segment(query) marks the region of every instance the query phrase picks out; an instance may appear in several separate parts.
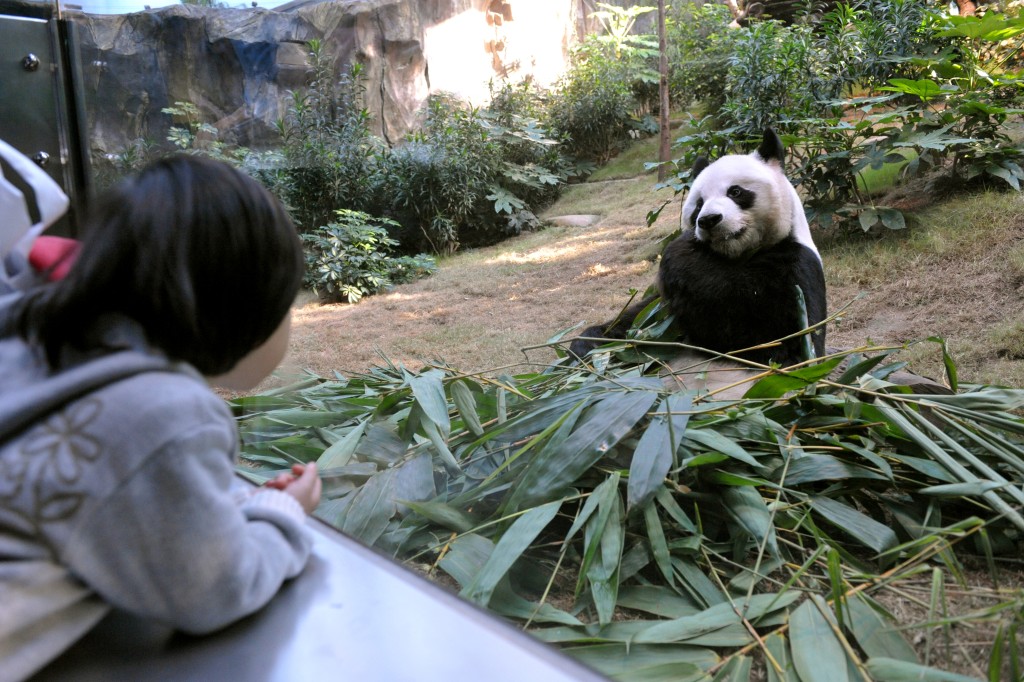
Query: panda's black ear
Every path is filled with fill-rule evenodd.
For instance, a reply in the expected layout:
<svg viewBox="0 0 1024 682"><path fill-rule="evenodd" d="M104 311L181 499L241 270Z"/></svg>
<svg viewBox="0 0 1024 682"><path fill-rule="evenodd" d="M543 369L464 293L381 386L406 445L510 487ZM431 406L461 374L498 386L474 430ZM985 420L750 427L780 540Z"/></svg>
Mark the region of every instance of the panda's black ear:
<svg viewBox="0 0 1024 682"><path fill-rule="evenodd" d="M696 159L691 170L690 179L691 182L696 179L698 175L710 165L710 161L707 157L701 156Z"/></svg>
<svg viewBox="0 0 1024 682"><path fill-rule="evenodd" d="M783 166L785 151L782 141L772 128L766 128L761 143L756 152L756 153L765 163L775 162L781 167Z"/></svg>

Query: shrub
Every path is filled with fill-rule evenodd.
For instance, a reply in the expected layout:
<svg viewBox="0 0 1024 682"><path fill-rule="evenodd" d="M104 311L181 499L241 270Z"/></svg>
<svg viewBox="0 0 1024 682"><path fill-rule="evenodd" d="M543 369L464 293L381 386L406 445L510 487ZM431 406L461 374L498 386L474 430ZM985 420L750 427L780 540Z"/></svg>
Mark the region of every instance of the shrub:
<svg viewBox="0 0 1024 682"><path fill-rule="evenodd" d="M307 247L307 267L305 283L324 302L335 302L343 300L354 303L391 285L410 281L431 274L436 268L434 260L426 255L394 257L390 255L398 242L388 236L388 226L395 226L394 221L372 217L364 213L348 210L336 210L338 219L301 236Z"/></svg>
<svg viewBox="0 0 1024 682"><path fill-rule="evenodd" d="M600 163L613 156L630 137L630 132L637 125L633 113L638 105L630 88L630 82L621 65L597 51L578 50L569 69L556 86L548 111L547 120L549 127L568 155Z"/></svg>
<svg viewBox="0 0 1024 682"><path fill-rule="evenodd" d="M280 159L265 159L257 174L290 208L297 224L304 228L326 224L338 207L365 208L377 154L384 144L372 135L369 128L370 115L363 105L363 65L354 62L340 78L336 76L329 57L319 40L311 40L308 59L311 70L310 83L304 91L292 91L287 115L276 123L283 145Z"/></svg>
<svg viewBox="0 0 1024 682"><path fill-rule="evenodd" d="M701 102L705 109L712 111L719 109L725 103L726 81L733 49L733 41L740 33L730 27L732 16L725 4L706 3L700 6L688 2L672 5L666 30L670 69L669 80L670 98L675 106L686 106L694 102Z"/></svg>
<svg viewBox="0 0 1024 682"><path fill-rule="evenodd" d="M569 171L566 163L535 119L513 112L514 97L502 98L505 109L495 112L472 108L451 95L443 93L429 97L425 110L425 123L422 130L409 136L403 143L381 157L374 194L387 202L382 210L402 224L401 239L404 245L415 244L441 254L454 252L461 245L484 245L539 225L533 210L553 200Z"/></svg>

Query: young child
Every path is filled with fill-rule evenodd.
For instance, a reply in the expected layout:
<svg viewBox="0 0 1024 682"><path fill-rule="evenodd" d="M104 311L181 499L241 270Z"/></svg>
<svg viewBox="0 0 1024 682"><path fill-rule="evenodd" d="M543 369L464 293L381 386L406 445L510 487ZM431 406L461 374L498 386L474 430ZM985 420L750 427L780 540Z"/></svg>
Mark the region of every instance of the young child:
<svg viewBox="0 0 1024 682"><path fill-rule="evenodd" d="M239 440L232 414L207 383L243 390L258 384L279 363L287 347L291 306L302 278L303 258L295 227L278 202L255 181L227 165L200 157L180 156L157 161L100 199L83 227L76 260L65 278L0 299L0 680L19 680L32 675L88 631L114 606L194 634L216 630L264 606L286 580L300 573L311 549L304 518L319 502L320 482L314 465L299 467L239 502L233 470Z"/></svg>

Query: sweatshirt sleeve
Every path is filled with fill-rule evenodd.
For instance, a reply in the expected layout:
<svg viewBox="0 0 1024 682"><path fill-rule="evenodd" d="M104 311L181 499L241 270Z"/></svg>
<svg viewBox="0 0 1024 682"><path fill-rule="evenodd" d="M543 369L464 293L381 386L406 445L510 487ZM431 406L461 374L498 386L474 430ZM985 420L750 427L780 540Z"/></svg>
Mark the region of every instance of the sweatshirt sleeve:
<svg viewBox="0 0 1024 682"><path fill-rule="evenodd" d="M306 563L311 545L302 509L291 496L276 490L261 490L239 506L232 492L232 445L223 428L201 428L164 444L89 513L77 527L61 558L74 574L114 606L196 634L214 631L265 606L286 579L296 576Z"/></svg>

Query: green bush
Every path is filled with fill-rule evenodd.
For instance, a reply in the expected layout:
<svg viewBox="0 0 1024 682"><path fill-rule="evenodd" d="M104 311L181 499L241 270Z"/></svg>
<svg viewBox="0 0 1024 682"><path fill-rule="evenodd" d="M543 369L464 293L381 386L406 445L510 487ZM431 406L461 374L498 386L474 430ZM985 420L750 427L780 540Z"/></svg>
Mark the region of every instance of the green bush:
<svg viewBox="0 0 1024 682"><path fill-rule="evenodd" d="M517 105L511 96L502 100L505 109L494 112L473 108L451 95L442 93L428 98L424 128L381 157L373 193L383 201L380 212L389 215L402 225L400 236L402 243L442 254L451 253L461 246L476 246L490 243L539 225L534 211L553 200L570 172L568 166L536 120L511 110Z"/></svg>
<svg viewBox="0 0 1024 682"><path fill-rule="evenodd" d="M429 275L436 269L435 261L427 255L393 257L391 253L398 242L388 236L388 228L396 226L393 221L372 217L364 213L348 210L336 210L338 219L301 236L307 247L305 284L324 302L335 302L343 300L354 303L387 287Z"/></svg>
<svg viewBox="0 0 1024 682"><path fill-rule="evenodd" d="M554 135L561 143L567 155L577 158L602 163L615 154L630 138L630 131L636 128L637 121L633 113L638 106L630 87L631 81L621 64L597 51L581 49L576 52L571 66L555 88L547 114L548 125Z"/></svg>
<svg viewBox="0 0 1024 682"><path fill-rule="evenodd" d="M570 67L556 85L548 106L546 119L548 127L562 144L565 154L576 159L601 163L614 156L625 143L640 134L651 134L658 129L647 114L658 102L658 41L654 35L631 33L637 17L656 8L641 6L623 8L604 3L596 3L600 9L592 15L601 21L605 29L602 34L590 35L572 52Z"/></svg>
<svg viewBox="0 0 1024 682"><path fill-rule="evenodd" d="M674 106L687 106L694 102L700 102L706 110L713 111L719 109L725 102L726 84L733 47L733 41L740 33L729 26L733 17L724 4L707 3L700 6L687 2L671 6L666 30L670 69L669 79L670 97Z"/></svg>
<svg viewBox="0 0 1024 682"><path fill-rule="evenodd" d="M363 65L354 62L346 73L338 78L320 41L310 40L308 61L312 72L308 88L292 92L287 115L276 123L283 145L280 157L263 158L264 162L255 174L288 205L297 224L304 229L328 223L337 207L365 208L377 156L384 144L372 135L369 127L370 115L363 105Z"/></svg>

